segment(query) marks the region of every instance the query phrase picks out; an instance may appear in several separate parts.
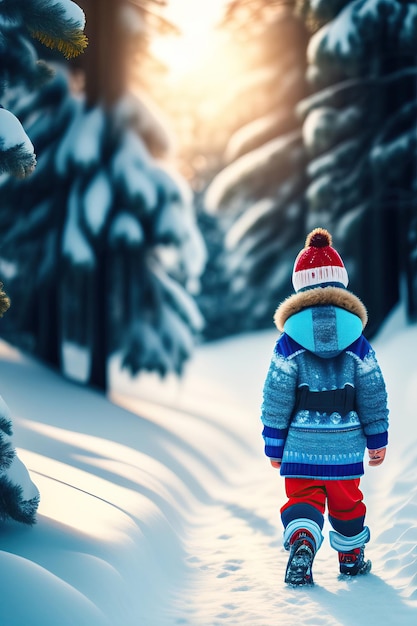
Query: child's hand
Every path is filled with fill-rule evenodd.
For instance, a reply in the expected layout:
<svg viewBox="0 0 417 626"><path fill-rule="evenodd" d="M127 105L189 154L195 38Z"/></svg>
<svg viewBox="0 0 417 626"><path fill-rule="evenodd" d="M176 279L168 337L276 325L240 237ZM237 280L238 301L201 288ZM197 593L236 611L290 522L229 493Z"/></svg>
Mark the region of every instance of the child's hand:
<svg viewBox="0 0 417 626"><path fill-rule="evenodd" d="M281 465L281 461L273 460L271 459L270 461L273 468L280 469Z"/></svg>
<svg viewBox="0 0 417 626"><path fill-rule="evenodd" d="M374 450L368 450L369 458L370 456L369 465L372 466L377 466L381 464L384 460L386 453L386 449L385 447L380 449Z"/></svg>

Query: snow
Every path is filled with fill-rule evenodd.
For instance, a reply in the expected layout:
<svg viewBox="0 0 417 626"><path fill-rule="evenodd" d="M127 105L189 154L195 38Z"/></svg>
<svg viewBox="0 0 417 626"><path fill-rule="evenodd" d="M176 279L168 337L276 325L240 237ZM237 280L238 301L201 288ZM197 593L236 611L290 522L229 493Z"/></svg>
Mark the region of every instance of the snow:
<svg viewBox="0 0 417 626"><path fill-rule="evenodd" d="M412 46L415 39L417 27L417 7L411 5L408 10L403 22L402 28L400 32L399 43L402 48L408 48Z"/></svg>
<svg viewBox="0 0 417 626"><path fill-rule="evenodd" d="M101 159L101 152L102 148L101 141L106 124L106 116L101 108L97 107L84 112L78 120L78 127L70 129L73 133L70 151L70 157L73 162L81 166L88 167L92 167L98 164Z"/></svg>
<svg viewBox="0 0 417 626"><path fill-rule="evenodd" d="M62 244L63 254L72 260L73 264L93 268L95 263L93 252L90 245L79 227L78 211L79 209L79 193L78 184L75 184L71 190L68 202L69 215L65 225Z"/></svg>
<svg viewBox="0 0 417 626"><path fill-rule="evenodd" d="M60 0L54 4L60 4L64 11L65 19L70 20L74 23L74 25L83 30L85 26L85 16L83 10L76 3L71 0Z"/></svg>
<svg viewBox="0 0 417 626"><path fill-rule="evenodd" d="M181 242L185 237L185 225L182 220L182 206L179 199L178 199L164 205L161 210L156 221L155 232L158 239L168 241Z"/></svg>
<svg viewBox="0 0 417 626"><path fill-rule="evenodd" d="M101 141L106 123L105 115L102 109L97 107L85 112L80 102L79 107L72 122L69 126L65 136L56 152L56 169L60 175L64 175L70 165L75 164L80 167L87 169L96 167L100 164L102 150Z"/></svg>
<svg viewBox="0 0 417 626"><path fill-rule="evenodd" d="M254 176L254 171L257 172L269 167L271 162L279 155L289 148L298 138L298 131L296 131L274 139L242 156L222 170L215 177L208 188L205 197L205 208L208 213L214 214L220 210L222 205L230 192L230 189L244 186L246 178L250 175ZM236 209L242 209L242 194L237 194Z"/></svg>
<svg viewBox="0 0 417 626"><path fill-rule="evenodd" d="M307 188L306 197L309 203L309 206L316 211L321 207L325 206L329 206L329 201L333 200L334 190L334 180L330 174L325 174L313 181ZM327 162L332 162L332 154Z"/></svg>
<svg viewBox="0 0 417 626"><path fill-rule="evenodd" d="M149 268L152 272L155 278L159 281L160 287L164 292L164 298L169 304L175 308L181 317L183 317L193 330L198 331L202 330L204 323L203 318L193 298L174 280L170 278L168 274L163 271L157 263L153 263L150 259L149 264Z"/></svg>
<svg viewBox="0 0 417 626"><path fill-rule="evenodd" d="M111 209L113 198L113 194L110 182L105 172L100 170L94 177L90 184L85 191L84 200L84 209L86 221L93 235L97 236L105 225L109 213Z"/></svg>
<svg viewBox="0 0 417 626"><path fill-rule="evenodd" d="M397 163L402 159L406 158L410 150L412 145L415 141L415 131L413 127L410 132L398 135L391 141L384 144L378 144L373 147L370 154L374 166L381 168L384 167L384 165L386 169L388 164Z"/></svg>
<svg viewBox="0 0 417 626"><path fill-rule="evenodd" d="M359 67L368 59L366 57L369 53L369 42L379 47L385 39L394 41L398 41L398 48L404 55L406 50L413 50L417 26L417 8L414 3L406 3L406 7L399 3L388 0L355 0L346 4L334 18L320 29L312 36L308 45L307 56L311 64L319 64L320 58L325 57L341 57L345 64L352 66L346 61L355 59Z"/></svg>
<svg viewBox="0 0 417 626"><path fill-rule="evenodd" d="M178 257L180 257L180 263L187 277L187 288L193 293L198 290L199 279L205 267L207 260L207 249L202 235L196 224L196 218L194 200L191 189L183 177L167 164L159 162L153 170L153 177L160 194L164 200L155 227L155 233L158 238L165 243L169 242L175 245L177 249L175 265L179 264Z"/></svg>
<svg viewBox="0 0 417 626"><path fill-rule="evenodd" d="M276 199L268 197L261 199L255 203L238 218L230 228L227 233L225 241L226 249L232 250L238 246L252 230L252 229L256 231L259 223L262 223L262 219L271 214L276 207Z"/></svg>
<svg viewBox="0 0 417 626"><path fill-rule="evenodd" d="M112 222L110 230L109 239L111 243L122 242L132 247L139 246L143 243L145 236L140 222L130 214L126 212L120 212Z"/></svg>
<svg viewBox="0 0 417 626"><path fill-rule="evenodd" d="M21 145L27 153L34 154L34 147L24 130L20 122L11 112L4 108L0 108L0 142L1 150L6 151Z"/></svg>
<svg viewBox="0 0 417 626"><path fill-rule="evenodd" d="M126 193L127 198L131 199L130 201L139 204L145 212L151 212L156 206L158 200L156 186L150 171L150 157L142 140L134 131L129 130L125 132L120 147L113 158L111 174Z"/></svg>
<svg viewBox="0 0 417 626"><path fill-rule="evenodd" d="M360 579L340 580L337 574L337 557L328 544L328 527L315 563L315 588L307 590L286 588L282 582L287 553L283 550L279 507L284 498L283 481L264 456L259 411L263 383L276 337L274 330L248 334L200 346L181 381L170 377L162 383L152 374L133 379L118 370L114 359L110 364L113 385L111 401L100 394L65 380L2 341L0 348L1 392L12 413L17 450L42 494L37 525L31 528L11 522L1 524L0 581L2 588L1 623L10 626L69 626L74 624L93 626L204 626L233 625L367 626L374 617L385 626L412 626L417 618L417 487L415 476L417 457L415 407L417 403L416 326L407 326L402 308L395 311L373 343L386 378L391 412L390 446L383 466L367 469L362 485L368 507L367 522L372 531L366 554L373 560L373 573Z"/></svg>
<svg viewBox="0 0 417 626"><path fill-rule="evenodd" d="M3 258L0 258L0 272L3 278L8 280L12 280L18 275L19 269L16 263L7 260Z"/></svg>
<svg viewBox="0 0 417 626"><path fill-rule="evenodd" d="M329 107L320 107L312 110L307 117L303 125L303 139L305 145L311 153L316 154L323 152L330 147L335 134L338 115L338 111Z"/></svg>
<svg viewBox="0 0 417 626"><path fill-rule="evenodd" d="M64 341L62 344L61 351L62 367L67 377L75 381L81 382L83 383L87 381L90 369L90 352L85 346L81 346L69 341Z"/></svg>
<svg viewBox="0 0 417 626"><path fill-rule="evenodd" d="M307 55L309 62L313 64L316 62L318 53L322 48L335 54L336 52L345 57L349 55L352 51L353 44L356 43L357 35L357 27L351 17L353 10L352 4L350 4L342 10L338 16L324 26L312 36L308 46Z"/></svg>

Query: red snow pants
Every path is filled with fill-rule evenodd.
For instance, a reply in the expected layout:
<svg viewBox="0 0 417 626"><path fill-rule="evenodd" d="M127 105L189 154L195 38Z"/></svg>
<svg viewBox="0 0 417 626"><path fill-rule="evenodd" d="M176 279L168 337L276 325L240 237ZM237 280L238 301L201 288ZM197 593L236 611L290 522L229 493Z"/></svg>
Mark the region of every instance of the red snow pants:
<svg viewBox="0 0 417 626"><path fill-rule="evenodd" d="M360 483L360 479L336 480L304 479L300 478L285 478L285 488L288 499L287 503L281 508L281 513L290 507L297 504L307 504L313 506L324 515L326 502L329 516L338 520L344 521L348 521L365 516L366 511L366 507L363 501L363 495L359 488Z"/></svg>

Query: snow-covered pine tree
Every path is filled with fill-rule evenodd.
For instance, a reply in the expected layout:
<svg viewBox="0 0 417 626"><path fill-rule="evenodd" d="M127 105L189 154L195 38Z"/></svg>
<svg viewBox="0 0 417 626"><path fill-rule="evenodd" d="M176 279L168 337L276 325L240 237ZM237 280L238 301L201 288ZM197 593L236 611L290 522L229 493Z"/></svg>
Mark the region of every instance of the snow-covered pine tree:
<svg viewBox="0 0 417 626"><path fill-rule="evenodd" d="M262 0L234 0L227 5L224 26L232 31L236 41L240 41L240 54L248 61L241 75L232 76L230 91L222 96L231 114L237 111L239 123L230 139L225 153L229 163L215 178L207 190L204 203L207 211L217 216L225 231L225 248L217 264L224 305L204 312L209 321L207 331L213 326L212 318L223 313L233 322L224 329L233 333L269 325L278 301L287 294L292 270L289 260L302 243L304 236L305 155L300 124L295 115L295 105L305 94L305 53L307 42L306 32L303 22L294 16L292 8L281 3ZM216 329L222 324L221 320L215 320Z"/></svg>
<svg viewBox="0 0 417 626"><path fill-rule="evenodd" d="M33 145L18 118L5 107L12 91L37 89L50 75L48 67L38 61L33 42L34 38L70 57L76 56L86 47L86 39L84 33L84 14L78 5L68 0L1 0L0 5L0 138L0 164L1 182L15 189L15 178L24 178L34 170L36 163ZM11 518L27 524L34 524L39 501L39 491L32 481L26 468L15 451L10 413L4 401L0 399L0 520ZM2 194L3 205L0 214L1 232L8 236L17 225L16 216L21 210L21 195L12 192L10 198L7 192ZM20 290L23 295L16 309L17 316L24 315L25 297L39 286L34 282L31 289L26 288L36 276L32 266L20 280L25 283L25 288ZM48 212L44 207L35 204L35 210L30 217L35 228L32 234L36 236L36 228ZM25 254L19 247L11 264L2 264L4 268L13 274L19 266L17 259ZM4 313L9 304L8 298L0 287L0 315Z"/></svg>
<svg viewBox="0 0 417 626"><path fill-rule="evenodd" d="M417 317L417 229L417 212L415 207L416 175L416 134L415 117L417 105L417 6L415 2L392 0L304 0L298 3L300 11L314 32L308 47L308 75L313 95L301 102L298 110L304 121L303 133L310 160L308 171L311 182L307 191L309 207L308 228L324 224L330 228L349 269L351 286L368 304L370 315L369 334L374 333L399 297L400 269L406 272L409 314Z"/></svg>
<svg viewBox="0 0 417 626"><path fill-rule="evenodd" d="M54 367L60 367L60 325L59 307L62 266L61 245L66 215L65 208L70 187L61 180L59 185L55 166L56 152L62 137L80 107L79 101L69 96L67 76L63 70L57 68L54 78L41 89L22 97L20 92L10 102L13 111L22 122L37 150L39 156L37 166L31 175L20 181L12 176L5 176L0 180L1 198L0 222L1 232L1 274L14 304L13 315L7 316L2 324L2 332L9 340L30 351Z"/></svg>
<svg viewBox="0 0 417 626"><path fill-rule="evenodd" d="M87 42L83 31L85 23L83 11L76 3L69 0L2 0L0 7L0 103L3 103L6 90L12 87L24 86L29 89L35 88L50 76L47 66L39 62L32 42L35 38L48 46L59 50L67 57L74 57L84 50ZM18 119L2 105L0 112L0 173L5 172L20 177L24 177L33 171L36 161L33 145Z"/></svg>
<svg viewBox="0 0 417 626"><path fill-rule="evenodd" d="M195 222L191 196L184 182L156 157L166 150L168 140L164 129L142 100L130 95L128 87L130 53L138 39L141 44L148 34L146 5L152 4L114 0L85 0L81 3L86 14L89 47L79 68L85 77L85 93L75 96L68 89L74 77L70 70L58 71L55 81L35 99L18 100L18 108L38 146L38 167L20 189L27 190L20 205L22 219L8 234L6 249L16 264L16 247L22 251L17 265L36 272L33 291L21 290L15 279L16 292L10 293L15 301L18 296L42 308L42 316L24 322L34 324L35 350L39 350L41 329L51 325L53 321L48 311L57 311L56 341L65 373L102 389L107 385L107 360L112 351L120 351L124 365L133 373L146 369L166 373L170 371L180 372L193 347L195 337L202 327L202 318L189 292L202 269L205 253ZM38 228L39 246L31 246L33 228ZM80 359L75 370L69 367L75 356ZM29 243L26 253L23 244L25 237Z"/></svg>

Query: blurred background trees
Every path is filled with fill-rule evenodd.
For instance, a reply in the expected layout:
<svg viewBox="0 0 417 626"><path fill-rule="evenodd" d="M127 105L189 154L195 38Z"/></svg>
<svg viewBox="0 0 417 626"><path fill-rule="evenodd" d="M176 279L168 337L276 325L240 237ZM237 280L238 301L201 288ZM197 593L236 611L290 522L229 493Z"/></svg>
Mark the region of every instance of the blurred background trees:
<svg viewBox="0 0 417 626"><path fill-rule="evenodd" d="M220 111L226 109L231 117L230 134L224 150L224 166L209 185L204 198L204 209L216 217L224 235L224 248L214 267L215 280L207 281L207 289L203 291L203 311L207 318L207 337L222 330L236 332L269 326L277 303L288 294L292 270L292 260L303 242L305 217L306 153L302 140L301 123L296 114L296 105L306 94L306 59L307 33L303 23L290 6L259 0L255 2L233 1L227 6L222 25L232 36L243 64L227 91L220 97L218 123L222 118ZM211 293L215 293L216 280L220 282L220 298L225 302L228 315L225 321L218 319L222 309L213 305Z"/></svg>
<svg viewBox="0 0 417 626"><path fill-rule="evenodd" d="M223 123L224 109L234 112L235 126L229 124L229 141L224 144L223 159L208 185L202 203L207 214L216 216L215 225L222 243L214 261L210 259L203 280L202 309L208 320L206 336L269 326L276 305L291 289L290 279L293 259L309 230L318 225L329 227L348 268L351 287L369 307L368 336L373 336L402 295L410 321L417 318L416 277L417 211L414 200L416 181L415 139L416 73L416 3L396 0L328 1L299 0L291 4L258 0L231 0L226 7L222 27L230 33L244 63L221 95L217 123ZM226 302L227 316L219 317L219 298Z"/></svg>
<svg viewBox="0 0 417 626"><path fill-rule="evenodd" d="M363 299L369 310L368 336L372 336L398 301L403 298L410 321L417 319L417 212L414 201L416 184L416 80L417 4L410 0L296 0L290 2L259 0L226 0L210 53L179 75L170 74L169 58L157 58L153 44L163 37L182 37L167 11L171 3L160 0L50 0L3 0L0 6L2 45L0 131L3 117L14 115L16 134L8 133L0 146L0 276L12 298L13 310L2 322L2 335L78 380L106 389L108 356L117 353L130 372L180 373L197 340L223 337L233 333L271 327L274 309L291 291L291 267L308 231L317 225L329 228L351 276L349 287ZM69 61L33 39L51 44L48 8L52 3L62 23L83 30L83 9L89 43L84 53ZM32 26L26 11L35 5L42 8L42 28ZM86 43L66 31L66 38L82 48ZM18 18L8 21L13 6ZM70 48L54 45L73 57Z"/></svg>
<svg viewBox="0 0 417 626"><path fill-rule="evenodd" d="M308 49L308 78L311 94L299 104L298 111L303 122L304 143L309 155L308 173L310 182L306 192L308 205L307 228L327 223L332 232L349 269L351 287L368 305L370 322L367 333L374 334L398 300L403 276L406 284L405 292L409 317L417 316L415 279L416 227L415 191L416 187L416 126L415 121L416 99L417 5L413 2L382 0L354 2L301 0L299 10L312 31Z"/></svg>
<svg viewBox="0 0 417 626"><path fill-rule="evenodd" d="M134 374L143 369L157 371L163 375L170 371L180 373L193 348L194 337L202 328L202 318L189 292L202 272L205 256L203 241L195 223L191 193L185 182L160 159L169 149L168 137L162 126L141 99L130 92L132 66L146 59L148 32L172 28L154 8L161 3L154 1L84 0L79 3L85 9L89 47L77 64L57 68L56 76L45 88L10 100L36 145L38 164L32 176L20 183L9 177L2 181L2 193L6 200L3 212L13 216L9 228L3 228L2 254L4 266L14 269L7 279L7 285L16 310L9 333L17 342L26 339L26 346L52 365L58 366L68 375L102 389L107 388L107 359L116 350L120 351L123 364Z"/></svg>

